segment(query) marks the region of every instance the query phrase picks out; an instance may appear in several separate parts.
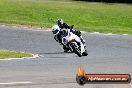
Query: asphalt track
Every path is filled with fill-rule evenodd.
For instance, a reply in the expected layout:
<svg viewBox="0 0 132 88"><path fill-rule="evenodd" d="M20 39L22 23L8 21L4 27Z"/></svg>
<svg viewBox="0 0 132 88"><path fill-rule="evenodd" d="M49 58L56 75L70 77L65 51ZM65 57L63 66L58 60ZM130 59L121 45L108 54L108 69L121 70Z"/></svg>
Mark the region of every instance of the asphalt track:
<svg viewBox="0 0 132 88"><path fill-rule="evenodd" d="M52 32L48 31L38 30L34 30L26 28L21 28L6 26L0 26L0 49L5 49L22 51L29 52L36 54L39 54L39 58L32 59L14 60L1 60L0 63L0 88L132 88L132 84L87 84L83 86L80 86L77 84L75 79L77 71L77 66L82 65L84 69L85 69L87 73L112 73L119 74L117 73L125 74L123 73L131 74L132 76L132 36L128 35L112 35L102 34L86 33L82 34L85 40L86 40L86 44L89 55L87 57L83 57L79 58L78 56L73 53L64 53L62 48L53 38Z"/></svg>

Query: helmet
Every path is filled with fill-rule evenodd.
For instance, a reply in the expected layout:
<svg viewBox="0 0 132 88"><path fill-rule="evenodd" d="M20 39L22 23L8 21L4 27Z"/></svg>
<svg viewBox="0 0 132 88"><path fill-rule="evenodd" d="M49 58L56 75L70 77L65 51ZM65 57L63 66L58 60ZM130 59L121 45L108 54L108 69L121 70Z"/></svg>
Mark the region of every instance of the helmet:
<svg viewBox="0 0 132 88"><path fill-rule="evenodd" d="M54 34L58 34L60 30L59 26L58 25L54 25L52 28L53 35Z"/></svg>
<svg viewBox="0 0 132 88"><path fill-rule="evenodd" d="M61 19L59 19L56 21L58 25L62 25L63 24L63 20Z"/></svg>

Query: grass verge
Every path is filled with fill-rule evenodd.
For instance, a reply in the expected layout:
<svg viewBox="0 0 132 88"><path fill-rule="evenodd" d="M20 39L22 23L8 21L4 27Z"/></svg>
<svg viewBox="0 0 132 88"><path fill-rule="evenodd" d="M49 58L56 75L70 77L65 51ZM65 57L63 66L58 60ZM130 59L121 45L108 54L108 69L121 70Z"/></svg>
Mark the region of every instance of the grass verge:
<svg viewBox="0 0 132 88"><path fill-rule="evenodd" d="M0 50L0 59L14 58L19 58L28 57L32 57L32 54L28 53L20 52L14 51L4 50Z"/></svg>
<svg viewBox="0 0 132 88"><path fill-rule="evenodd" d="M112 4L98 3L94 3L70 1L54 1L48 0L50 1L40 0L0 0L0 23L11 24L15 25L14 24L38 26L45 27L50 27L54 24L55 24L56 19L61 18L63 18L65 22L72 25L73 24L75 25L75 29L77 29L90 32L98 31L99 32L110 32L120 34L126 33L128 34L132 34L132 5L126 4Z"/></svg>

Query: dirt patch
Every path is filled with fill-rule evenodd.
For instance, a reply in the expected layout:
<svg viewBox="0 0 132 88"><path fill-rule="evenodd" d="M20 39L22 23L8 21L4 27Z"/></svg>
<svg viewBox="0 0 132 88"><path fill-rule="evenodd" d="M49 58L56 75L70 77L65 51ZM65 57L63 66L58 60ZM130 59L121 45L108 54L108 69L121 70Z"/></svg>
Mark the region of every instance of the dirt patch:
<svg viewBox="0 0 132 88"><path fill-rule="evenodd" d="M15 26L21 28L30 28L36 30L51 30L51 28L46 27L42 26L38 26L28 25L23 25L17 24L13 25L7 24L1 24L2 27L2 25L5 26Z"/></svg>
<svg viewBox="0 0 132 88"><path fill-rule="evenodd" d="M42 26L38 26L26 25L20 25L18 24L14 26L19 27L25 28L23 27L31 28L37 30L41 30L39 29L44 30L50 30L51 28L46 27Z"/></svg>

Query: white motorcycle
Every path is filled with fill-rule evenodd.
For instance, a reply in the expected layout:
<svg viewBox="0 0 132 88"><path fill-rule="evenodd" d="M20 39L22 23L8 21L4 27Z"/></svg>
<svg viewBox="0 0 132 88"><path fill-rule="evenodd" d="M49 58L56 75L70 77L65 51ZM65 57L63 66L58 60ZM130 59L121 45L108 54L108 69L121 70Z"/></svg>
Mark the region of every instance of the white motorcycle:
<svg viewBox="0 0 132 88"><path fill-rule="evenodd" d="M63 33L62 43L68 48L70 48L71 52L72 51L80 57L83 56L87 56L88 54L86 49L84 45L81 41L79 37L71 32L70 33L70 29L61 29L61 30Z"/></svg>

